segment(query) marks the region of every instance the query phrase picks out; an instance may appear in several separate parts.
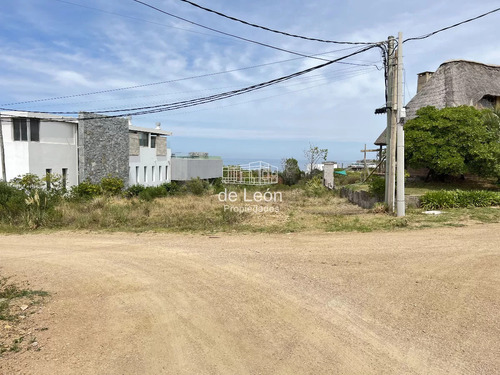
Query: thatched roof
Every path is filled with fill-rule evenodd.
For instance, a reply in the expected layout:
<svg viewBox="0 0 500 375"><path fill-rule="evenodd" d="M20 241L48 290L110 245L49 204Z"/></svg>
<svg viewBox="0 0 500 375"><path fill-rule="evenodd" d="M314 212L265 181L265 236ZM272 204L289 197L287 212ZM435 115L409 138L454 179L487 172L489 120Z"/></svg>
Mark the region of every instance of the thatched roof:
<svg viewBox="0 0 500 375"><path fill-rule="evenodd" d="M407 119L413 119L416 115L416 111L421 108L427 106L433 106L439 109L447 107L454 107L462 105L466 105L478 107L485 103L481 100L486 96L500 97L500 65L489 65L472 61L460 60L452 60L441 64L437 70L422 88L410 101L406 106ZM378 145L385 145L385 129L375 142Z"/></svg>

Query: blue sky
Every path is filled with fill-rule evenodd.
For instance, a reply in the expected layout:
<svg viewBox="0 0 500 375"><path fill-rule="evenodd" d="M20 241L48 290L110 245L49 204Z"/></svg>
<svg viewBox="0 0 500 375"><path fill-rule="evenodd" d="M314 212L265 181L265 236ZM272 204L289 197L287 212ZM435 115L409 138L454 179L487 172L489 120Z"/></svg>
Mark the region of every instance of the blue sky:
<svg viewBox="0 0 500 375"><path fill-rule="evenodd" d="M153 105L191 99L237 89L269 80L317 65L322 62L227 37L162 14L130 0L3 0L0 40L2 51L0 62L0 103L7 108L42 111L92 111ZM134 126L154 127L156 121L174 134L169 140L173 152L203 151L226 158L275 159L286 157L303 158L303 151L310 143L329 149L329 160L347 161L361 158L360 150L366 142L370 148L385 125L385 117L374 115L374 109L385 104L381 53L374 49L344 61L360 65L334 64L278 85L221 101L185 109L133 117ZM381 41L401 30L405 38L421 35L499 7L497 1L430 1L406 2L387 0L378 1L276 0L196 0L199 4L248 21L296 34L328 39L358 41ZM465 59L500 65L498 38L499 12L424 40L404 43L405 95L407 102L416 92L416 73L437 69L442 62L452 59ZM327 59L336 58L355 51L357 47L320 43L282 36L236 23L193 7L178 0L147 0L149 4L179 16L222 31L307 55L318 54ZM212 74L242 68L248 69L92 95L25 103L14 103L122 88Z"/></svg>

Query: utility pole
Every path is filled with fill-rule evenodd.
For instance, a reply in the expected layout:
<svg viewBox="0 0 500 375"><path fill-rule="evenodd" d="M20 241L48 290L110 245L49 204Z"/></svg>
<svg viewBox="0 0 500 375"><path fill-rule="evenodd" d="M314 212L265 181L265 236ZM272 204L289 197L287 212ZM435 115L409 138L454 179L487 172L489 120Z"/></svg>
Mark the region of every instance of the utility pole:
<svg viewBox="0 0 500 375"><path fill-rule="evenodd" d="M395 99L394 94L395 89L394 68L394 36L388 36L387 64L386 102L387 121L386 136L386 162L385 197L385 201L389 208L389 212L394 212L395 184L395 146L396 134L393 135L393 128L395 131L395 123L393 126L393 121L394 103Z"/></svg>
<svg viewBox="0 0 500 375"><path fill-rule="evenodd" d="M0 115L0 153L2 172L2 180L6 182L7 181L6 174L6 167L5 158L4 143L3 132L2 123L1 112Z"/></svg>
<svg viewBox="0 0 500 375"><path fill-rule="evenodd" d="M403 45L402 32L398 32L397 66L397 186L397 216L401 217L405 216L405 210L406 206L405 197L405 166L404 159L405 155L404 146L404 121L405 115L403 107Z"/></svg>

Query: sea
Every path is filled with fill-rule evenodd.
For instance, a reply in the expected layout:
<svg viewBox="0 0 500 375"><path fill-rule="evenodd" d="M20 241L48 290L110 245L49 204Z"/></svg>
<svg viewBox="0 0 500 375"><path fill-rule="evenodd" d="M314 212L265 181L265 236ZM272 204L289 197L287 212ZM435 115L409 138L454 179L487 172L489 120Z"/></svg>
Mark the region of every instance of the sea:
<svg viewBox="0 0 500 375"><path fill-rule="evenodd" d="M226 167L226 165L238 165L247 164L251 162L261 161L266 162L270 164L279 168L279 170L282 170L282 159L269 158L269 159L264 158L262 159L240 158L223 158L223 163ZM354 163L354 160L334 160L338 163L338 168L346 168L350 164ZM304 159L297 159L299 166L301 170L306 170L307 161Z"/></svg>

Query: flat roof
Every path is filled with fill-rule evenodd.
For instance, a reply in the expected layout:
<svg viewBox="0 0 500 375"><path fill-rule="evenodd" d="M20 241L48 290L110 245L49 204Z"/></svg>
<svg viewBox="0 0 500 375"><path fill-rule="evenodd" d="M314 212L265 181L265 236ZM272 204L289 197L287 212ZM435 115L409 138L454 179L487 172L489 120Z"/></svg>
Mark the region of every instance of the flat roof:
<svg viewBox="0 0 500 375"><path fill-rule="evenodd" d="M73 123L77 123L78 119L73 117L63 116L40 112L18 111L1 111L0 113L3 118L3 116L10 117L25 117L27 118L31 117L49 120L59 121L63 121Z"/></svg>
<svg viewBox="0 0 500 375"><path fill-rule="evenodd" d="M160 135L171 136L172 134L172 132L167 131L159 129L153 128L138 127L138 126L129 125L129 130L132 131L144 132L153 134Z"/></svg>

